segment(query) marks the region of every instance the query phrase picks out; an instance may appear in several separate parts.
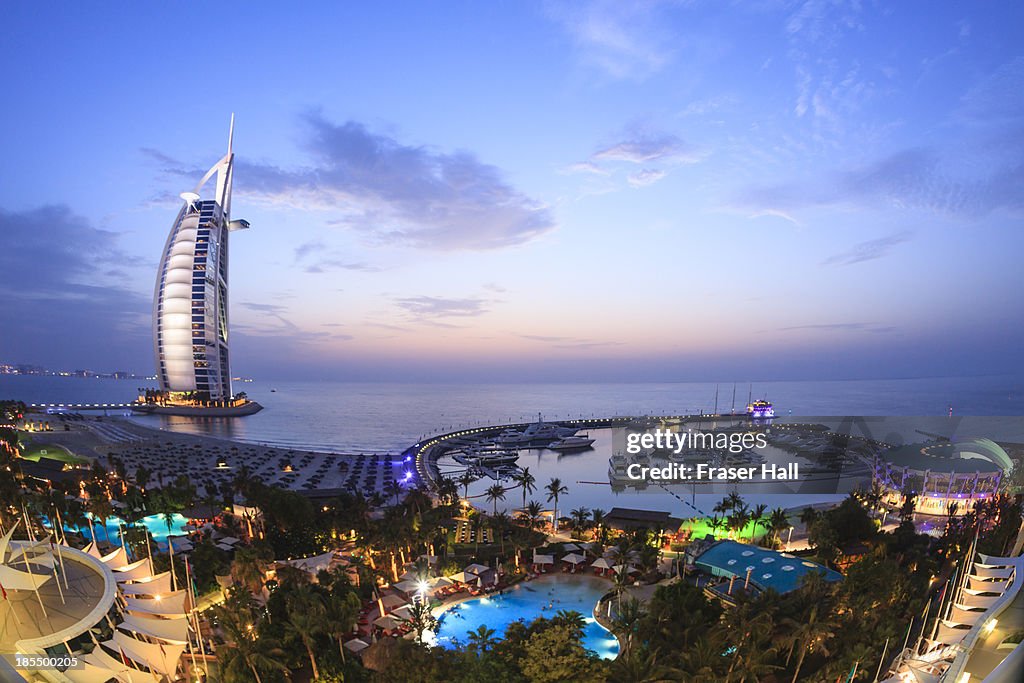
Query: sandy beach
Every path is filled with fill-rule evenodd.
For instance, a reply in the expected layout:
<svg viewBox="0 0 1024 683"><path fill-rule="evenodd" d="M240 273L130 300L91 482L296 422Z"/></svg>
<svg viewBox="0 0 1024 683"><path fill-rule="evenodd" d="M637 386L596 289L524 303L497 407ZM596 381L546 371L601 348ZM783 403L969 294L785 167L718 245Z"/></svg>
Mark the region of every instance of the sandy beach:
<svg viewBox="0 0 1024 683"><path fill-rule="evenodd" d="M344 454L279 448L153 429L119 417L76 416L70 419L60 415L31 415L31 421L49 423L54 431L28 433L25 438L33 442L58 444L77 455L95 460L109 468L111 456L123 460L130 477L141 466L152 472L148 486L157 487L185 474L196 488L199 496L218 495L221 487L233 480L244 466L266 484L293 490L350 489L369 495L382 493L387 482L405 475L398 457L388 454Z"/></svg>

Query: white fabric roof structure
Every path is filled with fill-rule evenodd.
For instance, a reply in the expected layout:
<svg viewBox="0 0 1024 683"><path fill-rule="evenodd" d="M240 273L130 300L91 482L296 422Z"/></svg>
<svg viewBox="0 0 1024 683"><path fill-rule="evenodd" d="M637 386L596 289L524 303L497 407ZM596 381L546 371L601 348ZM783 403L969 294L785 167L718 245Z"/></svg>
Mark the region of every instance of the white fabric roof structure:
<svg viewBox="0 0 1024 683"><path fill-rule="evenodd" d="M277 561L281 564L286 564L303 570L315 575L321 570L327 570L334 557L333 551L316 556L286 561ZM221 542L227 542L227 538Z"/></svg>
<svg viewBox="0 0 1024 683"><path fill-rule="evenodd" d="M93 664L83 660L78 668L68 668L63 675L74 683L105 683L111 678L116 676L116 672L110 669Z"/></svg>
<svg viewBox="0 0 1024 683"><path fill-rule="evenodd" d="M542 554L536 554L535 552L532 562L535 564L554 564L554 559L552 555Z"/></svg>
<svg viewBox="0 0 1024 683"><path fill-rule="evenodd" d="M466 567L464 571L469 574L479 575L485 572L490 570L490 567L479 564L474 563Z"/></svg>
<svg viewBox="0 0 1024 683"><path fill-rule="evenodd" d="M470 582L477 577L471 577L464 572L460 572L448 577L451 581L464 584Z"/></svg>
<svg viewBox="0 0 1024 683"><path fill-rule="evenodd" d="M420 592L419 582L415 580L404 580L391 586L408 595L414 594ZM428 588L426 592L430 592L433 588Z"/></svg>
<svg viewBox="0 0 1024 683"><path fill-rule="evenodd" d="M170 616L184 614L186 593L183 589L169 594L163 594L159 600L154 598L135 598L125 597L126 610L130 612Z"/></svg>
<svg viewBox="0 0 1024 683"><path fill-rule="evenodd" d="M983 595L979 595L969 589L965 589L961 597L962 604L969 607L978 607L987 609L1002 596L996 595L989 596Z"/></svg>
<svg viewBox="0 0 1024 683"><path fill-rule="evenodd" d="M405 605L393 611L392 614L395 617L400 619L404 621L410 621L412 618L409 605Z"/></svg>
<svg viewBox="0 0 1024 683"><path fill-rule="evenodd" d="M179 619L165 619L126 615L122 622L118 624L118 628L161 640L167 643L179 645L186 645L188 641L188 620L183 618Z"/></svg>
<svg viewBox="0 0 1024 683"><path fill-rule="evenodd" d="M113 570L120 570L129 565L127 554L123 547L120 547L105 556L99 556L99 559Z"/></svg>
<svg viewBox="0 0 1024 683"><path fill-rule="evenodd" d="M1015 570L1011 567L992 567L975 563L974 575L981 577L988 578L1009 579Z"/></svg>
<svg viewBox="0 0 1024 683"><path fill-rule="evenodd" d="M355 638L344 643L344 647L350 651L356 653L361 651L369 647L369 644L359 638Z"/></svg>
<svg viewBox="0 0 1024 683"><path fill-rule="evenodd" d="M122 683L160 683L160 679L152 674L135 668L126 666L119 658L112 657L101 647L97 645L92 652L85 655L80 659L85 662L109 671L108 678L114 676ZM112 649L117 652L117 646L113 645Z"/></svg>
<svg viewBox="0 0 1024 683"><path fill-rule="evenodd" d="M390 610L396 607L409 604L407 600L400 596L395 594L390 594L382 596L381 601L385 608L386 609Z"/></svg>
<svg viewBox="0 0 1024 683"><path fill-rule="evenodd" d="M594 561L590 566L595 568L604 569L610 569L611 565L606 559L602 557Z"/></svg>
<svg viewBox="0 0 1024 683"><path fill-rule="evenodd" d="M971 611L958 604L953 607L950 616L950 621L961 624L971 625L972 626L984 615L984 611Z"/></svg>
<svg viewBox="0 0 1024 683"><path fill-rule="evenodd" d="M130 564L121 569L114 570L113 573L116 581L134 581L143 580L149 577L153 576L153 568L150 559L146 558Z"/></svg>
<svg viewBox="0 0 1024 683"><path fill-rule="evenodd" d="M561 558L561 561L568 562L574 565L584 562L586 558L582 555L575 553L569 553Z"/></svg>
<svg viewBox="0 0 1024 683"><path fill-rule="evenodd" d="M956 628L954 622L942 620L937 631L936 638L938 641L948 645L954 644L959 642L969 633L969 629L963 628Z"/></svg>
<svg viewBox="0 0 1024 683"><path fill-rule="evenodd" d="M139 581L131 583L119 583L119 588L124 594L131 595L163 595L171 592L171 579L170 572L165 572L155 576L149 581Z"/></svg>
<svg viewBox="0 0 1024 683"><path fill-rule="evenodd" d="M454 582L450 579L446 577L441 576L435 578L430 581L432 584L433 588L437 588L449 586L453 585Z"/></svg>
<svg viewBox="0 0 1024 683"><path fill-rule="evenodd" d="M562 546L564 550L572 552L580 550L580 546L574 543L563 543Z"/></svg>
<svg viewBox="0 0 1024 683"><path fill-rule="evenodd" d="M401 620L389 615L385 615L374 620L373 625L388 630L396 628L402 623Z"/></svg>
<svg viewBox="0 0 1024 683"><path fill-rule="evenodd" d="M167 644L163 645L143 642L115 629L112 641L108 641L104 644L116 650L119 646L128 658L153 670L172 677L177 669L179 661L185 649L184 645Z"/></svg>
<svg viewBox="0 0 1024 683"><path fill-rule="evenodd" d="M987 581L972 574L969 578L969 583L968 587L973 590L988 592L995 592L1002 593L1009 585L1009 580L995 580Z"/></svg>

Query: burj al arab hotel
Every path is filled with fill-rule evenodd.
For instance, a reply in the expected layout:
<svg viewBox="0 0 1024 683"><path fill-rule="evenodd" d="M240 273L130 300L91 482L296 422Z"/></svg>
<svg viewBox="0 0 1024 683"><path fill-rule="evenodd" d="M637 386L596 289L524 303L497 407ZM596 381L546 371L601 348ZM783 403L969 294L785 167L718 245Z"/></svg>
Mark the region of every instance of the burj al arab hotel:
<svg viewBox="0 0 1024 683"><path fill-rule="evenodd" d="M202 178L193 190L180 195L183 201L165 245L159 267L155 290L153 320L154 346L158 378L163 400L193 402L225 406L233 401L230 360L228 260L229 262L229 233L250 227L245 220L232 220L230 215L234 161L232 146L234 119L232 115L227 152ZM206 186L215 176L215 186L211 195Z"/></svg>

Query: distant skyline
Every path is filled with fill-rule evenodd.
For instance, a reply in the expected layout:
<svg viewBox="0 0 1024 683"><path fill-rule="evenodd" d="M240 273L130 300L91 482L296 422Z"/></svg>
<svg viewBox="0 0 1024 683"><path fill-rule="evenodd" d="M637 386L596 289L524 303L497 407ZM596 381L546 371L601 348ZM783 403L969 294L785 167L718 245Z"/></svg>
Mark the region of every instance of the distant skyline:
<svg viewBox="0 0 1024 683"><path fill-rule="evenodd" d="M0 362L152 374L151 307L157 262L184 192L224 153L230 114L236 113L234 215L253 226L230 243L233 374L263 378L441 381L733 381L940 376L1019 372L1024 333L1024 8L1013 2L949 3L763 2L405 3L378 5L220 3L201 7L120 4L6 7L1 70L12 100L0 113L5 161L0 170Z"/></svg>

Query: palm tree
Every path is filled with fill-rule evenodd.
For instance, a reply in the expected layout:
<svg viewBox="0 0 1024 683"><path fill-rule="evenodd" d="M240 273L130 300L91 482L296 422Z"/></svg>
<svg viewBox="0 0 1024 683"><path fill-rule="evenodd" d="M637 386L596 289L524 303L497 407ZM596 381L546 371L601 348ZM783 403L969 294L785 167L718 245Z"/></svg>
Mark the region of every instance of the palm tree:
<svg viewBox="0 0 1024 683"><path fill-rule="evenodd" d="M508 532L512 527L512 523L510 518L506 512L502 511L494 515L491 520L491 527L499 539L502 555L504 555L504 546L505 538Z"/></svg>
<svg viewBox="0 0 1024 683"><path fill-rule="evenodd" d="M608 680L635 683L663 683L680 680L680 670L659 663L658 652L641 649L635 652L624 650L609 666L609 676Z"/></svg>
<svg viewBox="0 0 1024 683"><path fill-rule="evenodd" d="M469 649L474 652L478 652L481 654L486 653L495 642L494 637L496 631L487 627L486 625L480 625L477 630L468 632L469 644Z"/></svg>
<svg viewBox="0 0 1024 683"><path fill-rule="evenodd" d="M488 488L486 492L486 497L488 501L492 502L493 506L493 514L497 514L496 505L498 500L504 501L506 490L501 484L496 483Z"/></svg>
<svg viewBox="0 0 1024 683"><path fill-rule="evenodd" d="M525 467L513 476L513 480L517 482L522 488L522 500L523 508L526 508L526 498L536 490L536 477L529 471L529 467Z"/></svg>
<svg viewBox="0 0 1024 683"><path fill-rule="evenodd" d="M456 503L458 490L456 482L449 477L441 476L436 486L438 496L443 503L450 505Z"/></svg>
<svg viewBox="0 0 1024 683"><path fill-rule="evenodd" d="M223 679L229 683L241 683L254 680L258 683L262 683L259 670L277 670L288 672L287 668L282 662L285 654L277 641L266 636L259 636L258 631L254 628L251 597L246 594L232 594L224 604L213 607L215 614L227 641L216 649Z"/></svg>
<svg viewBox="0 0 1024 683"><path fill-rule="evenodd" d="M471 518L470 521L471 526L474 533L475 545L474 555L479 555L479 550L480 538L485 527L484 520L484 515L480 513L474 513Z"/></svg>
<svg viewBox="0 0 1024 683"><path fill-rule="evenodd" d="M726 520L715 515L709 522L709 526L711 527L713 536L717 537L717 533L728 524Z"/></svg>
<svg viewBox="0 0 1024 683"><path fill-rule="evenodd" d="M237 550L231 566L231 575L234 582L243 586L251 593L257 593L262 588L264 577L261 560L256 551L251 548L245 547Z"/></svg>
<svg viewBox="0 0 1024 683"><path fill-rule="evenodd" d="M538 526L543 510L543 505L537 501L531 501L526 507L526 513L529 520L531 528L535 528Z"/></svg>
<svg viewBox="0 0 1024 683"><path fill-rule="evenodd" d="M345 649L343 645L344 636L352 631L356 626L361 606L361 602L357 594L351 590L346 589L332 594L325 603L326 615L326 627L328 634L337 641L342 662L345 662Z"/></svg>
<svg viewBox="0 0 1024 683"><path fill-rule="evenodd" d="M468 470L458 477L458 483L463 486L464 492L463 498L468 498L468 487L477 480L477 477Z"/></svg>
<svg viewBox="0 0 1024 683"><path fill-rule="evenodd" d="M825 620L819 620L818 616L819 604L814 602L805 621L798 626L793 633L793 637L799 648L799 656L791 683L796 683L799 677L800 670L808 653L820 653L827 657L831 654L826 646L827 641L833 637L832 624Z"/></svg>
<svg viewBox="0 0 1024 683"><path fill-rule="evenodd" d="M757 504L751 513L752 525L750 538L752 542L757 526L761 526L767 530L767 523L761 524L762 521L768 508L767 504Z"/></svg>
<svg viewBox="0 0 1024 683"><path fill-rule="evenodd" d="M297 587L288 598L286 604L288 619L287 629L298 637L304 645L310 660L314 679L319 679L319 672L313 649L316 641L316 636L324 631L325 610L322 598L307 585Z"/></svg>
<svg viewBox="0 0 1024 683"><path fill-rule="evenodd" d="M607 539L607 530L604 524L605 512L602 508L596 508L591 511L592 521L598 532L598 541L603 545Z"/></svg>
<svg viewBox="0 0 1024 683"><path fill-rule="evenodd" d="M558 530L558 505L559 497L568 493L568 488L564 486L559 478L552 478L549 483L544 489L548 492L547 501L554 501L554 508L553 527L556 534Z"/></svg>
<svg viewBox="0 0 1024 683"><path fill-rule="evenodd" d="M415 634L416 642L423 643L423 633L428 630L436 630L438 626L438 620L432 615L430 606L425 602L415 602L408 610L410 616L407 621Z"/></svg>
<svg viewBox="0 0 1024 683"><path fill-rule="evenodd" d="M781 532L790 527L789 520L785 509L781 507L777 507L772 510L768 518L768 530L775 542L781 540Z"/></svg>
<svg viewBox="0 0 1024 683"><path fill-rule="evenodd" d="M586 525L590 518L590 510L583 506L582 506L575 509L570 513L574 523L575 528L581 532L585 529Z"/></svg>
<svg viewBox="0 0 1024 683"><path fill-rule="evenodd" d="M623 652L628 654L632 648L634 634L638 625L645 613L643 608L638 600L634 598L630 598L620 605L612 622L613 630L617 633L626 635Z"/></svg>
<svg viewBox="0 0 1024 683"><path fill-rule="evenodd" d="M386 496L393 496L396 505L398 505L398 497L402 490L401 486L397 480L392 479L384 483L383 490Z"/></svg>

